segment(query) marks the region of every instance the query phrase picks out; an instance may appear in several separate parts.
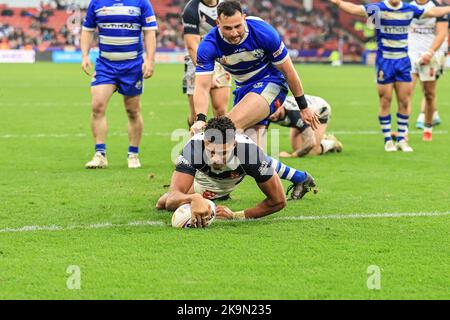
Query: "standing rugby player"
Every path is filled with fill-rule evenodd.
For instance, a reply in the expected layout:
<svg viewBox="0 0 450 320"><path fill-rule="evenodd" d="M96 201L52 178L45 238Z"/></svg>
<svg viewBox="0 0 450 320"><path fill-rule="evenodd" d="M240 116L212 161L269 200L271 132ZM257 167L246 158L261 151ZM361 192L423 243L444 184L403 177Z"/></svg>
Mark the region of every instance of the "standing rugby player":
<svg viewBox="0 0 450 320"><path fill-rule="evenodd" d="M182 16L184 31L184 39L188 54L185 58L185 73L183 81L183 93L187 95L190 108L190 113L188 121L189 127L193 124L196 118L193 97L195 85L195 71L197 59L197 51L202 38L216 25L217 15L217 8L222 0L190 0L184 9ZM225 115L230 97L231 79L231 75L223 69L219 63L215 63L213 82L210 93L214 116Z"/></svg>
<svg viewBox="0 0 450 320"><path fill-rule="evenodd" d="M405 139L408 127L410 112L410 102L412 91L411 62L408 56L408 37L409 27L414 19L419 19L444 16L450 13L450 7L436 7L428 9L422 9L400 0L387 0L376 3L372 3L365 5L358 5L344 0L329 0L340 9L348 13L366 18L371 17L375 23L377 30L376 34L378 43L376 62L377 88L380 100L379 120L384 138L384 145L385 151L390 152L400 150L404 152L412 152L413 150ZM398 107L397 116L398 133L396 144L392 141L391 132L391 103L394 90L396 94Z"/></svg>
<svg viewBox="0 0 450 320"><path fill-rule="evenodd" d="M108 164L106 154L107 123L105 114L108 103L114 92L118 91L124 98L124 103L128 118L128 134L129 138L128 163L128 168L140 168L141 164L138 157L143 129L143 120L141 114L141 96L144 84L142 80L150 78L153 74L156 45L156 36L157 24L155 15L149 0L92 0L89 5L83 25L81 36L82 67L86 74L92 77L91 89L92 103L92 114L91 127L95 142L95 154L92 160L85 165L86 168L106 168ZM96 62L94 75L91 73L92 67L89 57L89 50L93 37L94 32L98 27L100 55Z"/></svg>

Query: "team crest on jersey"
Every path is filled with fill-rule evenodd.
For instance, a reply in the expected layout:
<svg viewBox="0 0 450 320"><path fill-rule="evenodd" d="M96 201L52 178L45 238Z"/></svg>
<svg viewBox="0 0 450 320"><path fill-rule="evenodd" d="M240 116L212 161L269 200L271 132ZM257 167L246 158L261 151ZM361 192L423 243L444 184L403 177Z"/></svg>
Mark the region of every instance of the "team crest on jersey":
<svg viewBox="0 0 450 320"><path fill-rule="evenodd" d="M230 178L232 179L236 179L240 177L240 176L239 172L235 171L232 171L230 174Z"/></svg>
<svg viewBox="0 0 450 320"><path fill-rule="evenodd" d="M260 59L264 57L264 50L260 49L258 49L254 51L254 54L253 54L256 59Z"/></svg>
<svg viewBox="0 0 450 320"><path fill-rule="evenodd" d="M142 89L142 80L141 82L140 80L136 82L135 87L135 88L139 90Z"/></svg>
<svg viewBox="0 0 450 320"><path fill-rule="evenodd" d="M430 68L429 75L431 77L435 77L435 69L434 68Z"/></svg>
<svg viewBox="0 0 450 320"><path fill-rule="evenodd" d="M216 197L217 193L207 190L205 192L204 190L203 196L202 194L203 198L208 199L214 199Z"/></svg>
<svg viewBox="0 0 450 320"><path fill-rule="evenodd" d="M380 70L378 74L378 80L380 81L384 81L384 77L385 75L383 71L384 70Z"/></svg>
<svg viewBox="0 0 450 320"><path fill-rule="evenodd" d="M227 58L226 56L222 56L222 58L219 58L218 61L220 64L227 64Z"/></svg>

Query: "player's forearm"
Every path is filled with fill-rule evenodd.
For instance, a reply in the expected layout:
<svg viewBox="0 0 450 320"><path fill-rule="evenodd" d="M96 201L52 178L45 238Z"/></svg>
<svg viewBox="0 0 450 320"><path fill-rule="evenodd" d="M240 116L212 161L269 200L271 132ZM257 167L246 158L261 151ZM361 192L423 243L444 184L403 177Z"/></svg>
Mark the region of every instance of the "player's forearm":
<svg viewBox="0 0 450 320"><path fill-rule="evenodd" d="M90 46L92 42L93 38L93 32L91 31L82 30L80 40L80 46L82 54L82 56L88 56L89 54Z"/></svg>
<svg viewBox="0 0 450 320"><path fill-rule="evenodd" d="M450 14L450 6L445 6L441 7L436 7L426 10L424 14L423 13L423 18L437 17L441 17Z"/></svg>
<svg viewBox="0 0 450 320"><path fill-rule="evenodd" d="M244 210L245 218L248 219L254 219L263 217L272 214L281 210L285 207L286 203L284 200L266 199L265 200L256 206L255 207Z"/></svg>
<svg viewBox="0 0 450 320"><path fill-rule="evenodd" d="M144 41L146 60L153 63L155 62L156 46L156 31L154 30L145 30L144 33Z"/></svg>
<svg viewBox="0 0 450 320"><path fill-rule="evenodd" d="M302 84L297 72L296 71L291 59L289 59L280 66L278 68L282 73L283 74L294 97L299 97L303 95L304 93Z"/></svg>
<svg viewBox="0 0 450 320"><path fill-rule="evenodd" d="M358 5L350 2L338 0L331 0L331 2L335 4L338 8L350 14L359 16L363 17L367 17L367 15L363 6L362 5Z"/></svg>
<svg viewBox="0 0 450 320"><path fill-rule="evenodd" d="M195 88L194 93L194 98L193 96L194 101L195 113L198 114L202 114L207 115L209 107L209 94L211 87L212 75L210 76L196 76ZM211 79L203 79L206 77L211 78Z"/></svg>
<svg viewBox="0 0 450 320"><path fill-rule="evenodd" d="M195 67L197 64L197 52L198 46L195 48L191 46L189 47L187 47L188 53L188 54L190 57Z"/></svg>
<svg viewBox="0 0 450 320"><path fill-rule="evenodd" d="M169 193L166 203L166 210L173 211L174 211L182 205L184 204L191 203L195 197L201 197L201 195L197 194L185 194L181 192L177 191L173 191Z"/></svg>
<svg viewBox="0 0 450 320"><path fill-rule="evenodd" d="M432 53L433 53L439 50L444 42L446 38L448 35L448 23L444 22L446 23L440 22L442 23L438 23L437 27L437 31L435 39L430 49L431 49Z"/></svg>
<svg viewBox="0 0 450 320"><path fill-rule="evenodd" d="M200 36L192 35L185 35L184 39L188 53L192 61L195 66L197 65L197 51L201 40Z"/></svg>

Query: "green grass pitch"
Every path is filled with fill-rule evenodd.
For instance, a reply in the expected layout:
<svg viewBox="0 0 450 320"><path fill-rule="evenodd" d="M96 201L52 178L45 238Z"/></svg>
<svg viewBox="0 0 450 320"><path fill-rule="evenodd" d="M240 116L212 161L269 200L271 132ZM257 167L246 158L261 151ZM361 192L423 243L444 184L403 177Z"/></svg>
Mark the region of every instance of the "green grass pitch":
<svg viewBox="0 0 450 320"><path fill-rule="evenodd" d="M0 65L0 279L0 299L42 298L49 299L432 299L450 299L450 219L450 147L450 76L446 75L439 83L439 107L443 124L436 128L432 143L422 142L420 133L412 128L410 143L415 149L415 153L385 153L377 119L378 105L372 68L359 66L336 68L325 66L297 65L307 93L321 96L332 104L333 114L330 128L344 144L344 152L313 158L287 160L287 164L310 172L317 180L320 192L297 202L289 202L285 210L259 221L243 222L218 222L203 230L177 230L170 227L171 214L153 209L158 197L165 191L172 172L171 151L181 140L171 140L171 132L177 128L186 129L187 102L181 91L182 65L158 65L153 79L146 81L143 102L145 134L141 148L142 169L133 171L126 169L127 122L120 95L113 96L107 113L110 135L107 141L109 169L89 171L82 168L94 153L90 129L90 111L89 78L83 74L79 65L40 64L31 65ZM250 179L246 179L226 205L233 209L244 209L260 201L262 196ZM376 264L381 270L381 290L369 290L367 268ZM79 266L81 274L81 288L73 291L67 287L69 265ZM386 213L439 213L435 216L375 217ZM280 129L281 150L289 146L286 129ZM419 96L416 92L412 124L416 118ZM359 217L354 214L373 214L374 217Z"/></svg>

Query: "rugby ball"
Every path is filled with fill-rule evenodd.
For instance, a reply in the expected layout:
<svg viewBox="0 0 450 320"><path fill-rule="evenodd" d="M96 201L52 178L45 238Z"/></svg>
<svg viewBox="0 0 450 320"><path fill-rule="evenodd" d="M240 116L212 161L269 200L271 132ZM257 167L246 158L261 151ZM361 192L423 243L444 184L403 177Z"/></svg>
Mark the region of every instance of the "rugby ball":
<svg viewBox="0 0 450 320"><path fill-rule="evenodd" d="M172 226L175 228L194 228L196 227L191 225L191 205L189 204L185 204L176 209L178 210L176 210L173 214L172 219ZM216 208L215 204L211 200L205 199L211 206L212 210L211 216L207 224L208 227L214 220L216 216Z"/></svg>

